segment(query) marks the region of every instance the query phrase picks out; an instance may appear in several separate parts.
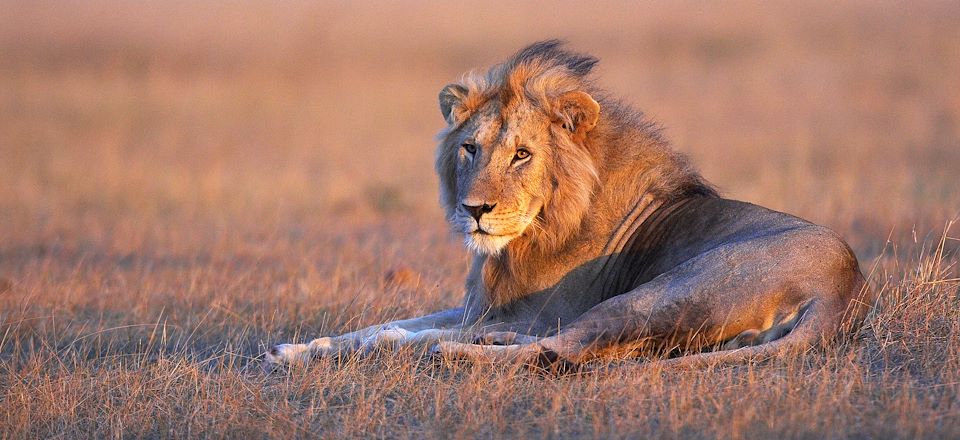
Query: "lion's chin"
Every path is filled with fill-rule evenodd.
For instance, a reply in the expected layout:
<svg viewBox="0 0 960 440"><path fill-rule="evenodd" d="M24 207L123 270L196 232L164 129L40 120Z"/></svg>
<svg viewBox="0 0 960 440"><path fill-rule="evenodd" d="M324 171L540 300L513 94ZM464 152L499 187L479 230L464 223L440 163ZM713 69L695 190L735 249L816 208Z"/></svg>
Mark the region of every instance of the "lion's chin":
<svg viewBox="0 0 960 440"><path fill-rule="evenodd" d="M492 235L476 231L466 234L465 239L465 244L472 252L487 255L498 255L502 250L510 241L516 237L515 235Z"/></svg>

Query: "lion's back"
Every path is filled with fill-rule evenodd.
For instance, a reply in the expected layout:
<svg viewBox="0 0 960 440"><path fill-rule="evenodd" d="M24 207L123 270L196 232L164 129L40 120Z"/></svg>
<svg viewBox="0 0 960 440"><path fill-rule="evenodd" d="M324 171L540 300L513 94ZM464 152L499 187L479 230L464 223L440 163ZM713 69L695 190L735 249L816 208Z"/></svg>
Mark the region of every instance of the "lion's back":
<svg viewBox="0 0 960 440"><path fill-rule="evenodd" d="M625 270L637 274L631 279L634 285L646 282L688 260L718 247L755 240L802 229L826 229L795 216L746 202L715 197L690 197L661 207L649 217L628 242L628 246L620 251L631 256L624 260Z"/></svg>

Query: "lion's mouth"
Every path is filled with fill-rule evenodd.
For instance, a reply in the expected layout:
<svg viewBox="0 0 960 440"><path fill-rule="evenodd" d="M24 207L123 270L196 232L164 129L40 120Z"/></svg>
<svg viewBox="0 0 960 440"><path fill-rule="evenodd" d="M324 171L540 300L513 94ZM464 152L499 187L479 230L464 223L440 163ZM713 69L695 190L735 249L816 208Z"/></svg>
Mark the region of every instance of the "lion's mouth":
<svg viewBox="0 0 960 440"><path fill-rule="evenodd" d="M470 235L478 236L491 237L502 237L511 235L509 234L494 234L489 232L482 229L478 229L470 233Z"/></svg>
<svg viewBox="0 0 960 440"><path fill-rule="evenodd" d="M495 237L503 235L504 234L496 234L484 229L478 222L474 222L474 230L467 232L471 235L477 235Z"/></svg>
<svg viewBox="0 0 960 440"><path fill-rule="evenodd" d="M469 243L495 243L497 248L522 234L516 231L512 228L505 225L482 224L474 219L461 218L460 220L463 227L462 231Z"/></svg>
<svg viewBox="0 0 960 440"><path fill-rule="evenodd" d="M497 254L516 236L504 234L495 234L480 229L478 229L466 234L466 246L478 253L485 254Z"/></svg>
<svg viewBox="0 0 960 440"><path fill-rule="evenodd" d="M466 235L475 237L492 238L514 237L519 235L519 233L508 230L496 230L502 228L492 228L495 230L491 230L491 225L486 225L486 228L475 221L471 221L472 224L467 227L465 231Z"/></svg>

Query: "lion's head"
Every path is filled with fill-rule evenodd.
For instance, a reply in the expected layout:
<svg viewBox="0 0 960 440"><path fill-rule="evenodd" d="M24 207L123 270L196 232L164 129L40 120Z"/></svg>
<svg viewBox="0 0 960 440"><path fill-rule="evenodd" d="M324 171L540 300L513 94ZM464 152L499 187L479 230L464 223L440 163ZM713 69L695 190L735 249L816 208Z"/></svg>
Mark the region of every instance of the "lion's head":
<svg viewBox="0 0 960 440"><path fill-rule="evenodd" d="M456 231L464 234L467 246L478 254L497 254L511 242L521 237L530 244L550 249L559 246L579 226L598 181L596 162L589 149L588 134L597 125L601 108L590 92L591 86L586 78L597 59L563 51L556 40L529 45L504 63L493 67L484 74L469 74L459 83L447 85L439 94L440 109L449 126L440 133L435 168L440 178L441 197L448 219Z"/></svg>

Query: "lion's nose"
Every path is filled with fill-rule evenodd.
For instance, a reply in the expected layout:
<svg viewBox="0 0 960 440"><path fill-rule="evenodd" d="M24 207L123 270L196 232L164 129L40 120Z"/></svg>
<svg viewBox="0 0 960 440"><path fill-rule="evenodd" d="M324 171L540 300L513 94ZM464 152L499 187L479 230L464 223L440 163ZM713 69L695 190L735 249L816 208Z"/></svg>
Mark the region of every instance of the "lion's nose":
<svg viewBox="0 0 960 440"><path fill-rule="evenodd" d="M464 203L462 205L467 212L477 221L479 222L481 216L492 211L496 205L496 203L492 204L484 203L481 205L471 205Z"/></svg>

